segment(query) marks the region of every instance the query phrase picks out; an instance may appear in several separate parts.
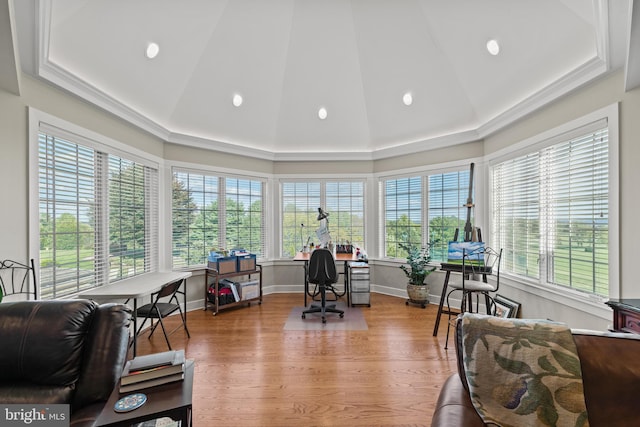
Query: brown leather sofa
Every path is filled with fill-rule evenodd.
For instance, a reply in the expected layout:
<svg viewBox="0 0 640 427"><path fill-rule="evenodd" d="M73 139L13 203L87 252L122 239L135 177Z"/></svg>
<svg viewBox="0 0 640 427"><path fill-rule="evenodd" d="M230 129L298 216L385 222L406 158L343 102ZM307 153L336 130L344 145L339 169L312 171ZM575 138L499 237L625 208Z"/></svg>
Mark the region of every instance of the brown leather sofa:
<svg viewBox="0 0 640 427"><path fill-rule="evenodd" d="M0 402L7 404L70 404L71 426L93 426L120 376L127 356L131 310L123 304L106 304L100 305L88 300L73 300L8 302L0 304L0 392Z"/></svg>
<svg viewBox="0 0 640 427"><path fill-rule="evenodd" d="M640 393L640 335L580 330L571 330L579 354L582 371L584 391L590 427L637 427L640 423L640 408L638 404ZM450 376L441 389L432 421L431 427L454 427L458 426L481 427L485 425L475 410L465 384L460 378L465 376L461 359L461 338L456 330L456 350L458 358L458 372Z"/></svg>

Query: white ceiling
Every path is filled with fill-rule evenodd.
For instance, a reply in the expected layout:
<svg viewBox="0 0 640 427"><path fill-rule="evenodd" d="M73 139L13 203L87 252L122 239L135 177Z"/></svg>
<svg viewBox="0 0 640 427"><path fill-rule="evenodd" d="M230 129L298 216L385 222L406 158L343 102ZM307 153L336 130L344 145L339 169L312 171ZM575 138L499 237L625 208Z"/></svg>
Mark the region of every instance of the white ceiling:
<svg viewBox="0 0 640 427"><path fill-rule="evenodd" d="M65 0L14 0L22 69L62 87L171 142L228 151L277 160L323 159L376 159L480 139L574 89L627 63L630 4L624 1L546 0ZM160 53L153 61L143 55L149 41L159 43ZM489 39L500 41L500 55L491 57L484 46ZM413 95L414 104L405 107L401 98L407 91ZM234 107L231 99L236 92L245 99L241 107ZM320 106L329 110L327 120L317 118Z"/></svg>

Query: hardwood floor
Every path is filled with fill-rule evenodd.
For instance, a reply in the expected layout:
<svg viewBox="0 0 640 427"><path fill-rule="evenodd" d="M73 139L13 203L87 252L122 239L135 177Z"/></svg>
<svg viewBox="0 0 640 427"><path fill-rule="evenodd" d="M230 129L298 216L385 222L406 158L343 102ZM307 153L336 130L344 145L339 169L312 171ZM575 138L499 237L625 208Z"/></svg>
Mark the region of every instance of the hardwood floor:
<svg viewBox="0 0 640 427"><path fill-rule="evenodd" d="M437 338L432 336L437 306L432 304L425 309L412 305L407 306L404 299L378 294L371 294L371 308L361 307L368 325L366 331L284 331L283 327L292 308L303 305L303 294L273 294L264 296L263 303L224 311L213 317L210 311L196 310L188 313L189 340L181 329L170 337L173 348L185 348L187 358L195 359L193 418L195 427L222 426L296 426L429 426L439 391L446 378L456 370L455 349L444 350L447 322L444 316ZM139 354L167 351L162 333L156 333L150 341L145 334L138 341ZM167 319L171 326L177 325L177 319ZM326 320L332 322L341 321L337 317Z"/></svg>

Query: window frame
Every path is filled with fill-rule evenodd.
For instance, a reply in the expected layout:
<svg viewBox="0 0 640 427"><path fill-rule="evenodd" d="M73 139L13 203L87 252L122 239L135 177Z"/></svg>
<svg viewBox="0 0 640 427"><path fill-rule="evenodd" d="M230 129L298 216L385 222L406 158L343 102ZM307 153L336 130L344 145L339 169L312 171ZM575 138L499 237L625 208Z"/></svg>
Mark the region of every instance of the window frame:
<svg viewBox="0 0 640 427"><path fill-rule="evenodd" d="M167 177L168 183L167 202L167 229L169 258L168 263L171 269L194 269L201 268L206 265L206 254L201 264L194 264L182 266L175 266L173 262L173 178L175 173L184 173L204 176L216 179L218 184L217 196L218 200L218 219L225 217L225 221L218 221L217 242L211 246L219 248L226 246L226 220L227 216L226 207L226 200L221 202L220 199L226 196L226 179L256 181L261 182L261 191L262 207L261 216L262 224L261 228L262 248L262 253L258 254L258 259L264 259L268 257L270 238L267 232L269 202L268 193L269 181L266 175L247 175L234 170L219 168L204 168L200 165L181 162L169 162ZM223 212L219 213L222 208Z"/></svg>
<svg viewBox="0 0 640 427"><path fill-rule="evenodd" d="M353 244L366 248L367 236L367 215L369 199L368 190L369 183L367 179L359 176L341 177L312 177L304 179L297 177L287 177L281 176L277 178L277 190L279 195L277 207L279 214L277 227L279 236L277 249L278 257L282 259L289 259L293 257L284 254L284 222L285 218L284 213L284 184L319 184L318 197L319 205L308 206L309 211L304 214L303 220L298 228L298 217L296 217L296 222L295 239L302 236L300 244L295 247L304 246L304 236L308 236L311 242L317 243L317 239L314 239L315 233L318 223L316 219L317 213L317 208L321 207L331 215L332 213L331 209L327 207L327 183L358 183L362 185L362 224L363 242L350 242ZM336 235L332 230L339 226L331 222L332 218L330 216L329 221L329 230L333 239Z"/></svg>
<svg viewBox="0 0 640 427"><path fill-rule="evenodd" d="M535 287L546 293L560 303L572 307L577 307L584 302L595 302L599 304L608 298L618 298L620 294L620 283L619 268L620 264L619 243L619 119L618 104L612 104L561 125L520 141L508 147L485 156L488 163L488 177L490 189L494 186L492 172L495 165L531 153L543 150L556 144L567 142L588 132L592 124L607 121L609 150L608 157L609 180L608 203L609 222L608 227L608 273L609 289L608 296L602 296L547 282L547 259L540 260L540 279L525 277L501 269L501 278L516 288L531 293ZM489 222L489 235L493 237L495 225L490 217ZM488 206L493 206L495 193L491 192L488 199Z"/></svg>
<svg viewBox="0 0 640 427"><path fill-rule="evenodd" d="M381 259L396 262L405 262L404 258L387 256L386 251L385 182L390 180L414 177L421 177L421 184L422 211L421 218L421 246L428 246L430 233L429 226L429 177L438 175L468 171L471 163L475 163L473 184L474 200L483 200L485 189L485 165L481 158L474 157L445 163L396 172L392 171L384 174L376 174L378 189L378 251ZM483 224L485 209L480 209L476 207L473 211L474 224ZM460 228L459 241L464 235L464 230ZM439 265L441 261L433 260L434 265ZM462 220L466 222L466 211ZM463 186L468 189L468 181ZM486 231L482 230L484 237Z"/></svg>
<svg viewBox="0 0 640 427"><path fill-rule="evenodd" d="M29 120L29 257L35 260L38 287L42 287L40 267L41 263L40 248L40 134L52 136L61 140L94 151L102 169L100 182L96 182L95 206L96 212L102 212L102 218L95 224L96 228L94 234L103 237L96 244L94 251L102 252L104 257L109 257L109 237L107 233L109 220L109 210L107 200L109 193L109 158L113 156L138 165L151 170L155 176L145 196L145 227L150 234L147 240L149 246L145 250L145 258L143 270L124 277L111 278L108 269L108 262L103 262L103 267L95 267L91 286L69 294L55 296L51 298L69 298L89 289L102 286L132 277L160 270L162 249L161 223L159 204L162 179L162 159L133 147L31 107L28 110ZM149 212L155 206L154 213Z"/></svg>

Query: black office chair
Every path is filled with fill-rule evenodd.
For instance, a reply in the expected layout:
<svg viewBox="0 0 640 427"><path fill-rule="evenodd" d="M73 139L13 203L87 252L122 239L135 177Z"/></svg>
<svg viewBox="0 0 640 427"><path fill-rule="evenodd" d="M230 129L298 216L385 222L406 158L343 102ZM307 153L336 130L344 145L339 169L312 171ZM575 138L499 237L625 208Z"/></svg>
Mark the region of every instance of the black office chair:
<svg viewBox="0 0 640 427"><path fill-rule="evenodd" d="M448 349L448 340L451 323L452 314L450 304L450 297L453 292L461 292L461 300L460 313L471 312L478 312L479 306L480 296L484 296L486 314L495 315L496 304L494 298L490 295L498 292L500 280L500 267L502 252L502 248L498 251L484 246L474 250L463 249L462 262L462 272L460 275L460 280L450 281L447 285L452 289L448 293L446 298L449 318L447 329L447 335L444 348ZM488 277L492 277L496 280L493 284L488 282ZM473 298L475 295L475 311L473 307Z"/></svg>
<svg viewBox="0 0 640 427"><path fill-rule="evenodd" d="M29 264L24 264L10 260L6 260L0 261L0 290L2 293L0 296L0 301L5 297L10 297L14 295L24 295L21 297L12 298L11 300L34 300L38 299L38 291L36 281L35 268L33 259L31 259Z"/></svg>
<svg viewBox="0 0 640 427"><path fill-rule="evenodd" d="M163 323L163 319L177 311L179 311L183 327L190 339L190 334L186 324L186 315L182 310L178 297L178 295L184 295L184 291L180 291L180 288L185 279L181 279L164 285L157 293L152 295L152 303L146 304L138 308L134 314L137 317L145 317L135 336L139 335L148 319L151 321L151 330L149 336L150 340L159 323L170 351L172 349L168 336L180 329L180 325L168 334ZM160 299L168 297L170 299L161 302ZM153 323L153 319L157 319L157 322Z"/></svg>
<svg viewBox="0 0 640 427"><path fill-rule="evenodd" d="M310 308L302 312L302 319L306 319L306 314L315 313L321 313L322 323L326 323L326 312L339 314L340 318L344 318L344 311L335 308L335 304L326 305L326 290L334 291L332 285L338 281L338 275L334 258L331 251L327 249L317 249L313 251L309 261L308 274L308 282L317 285L321 297L321 301L320 305L312 304Z"/></svg>

